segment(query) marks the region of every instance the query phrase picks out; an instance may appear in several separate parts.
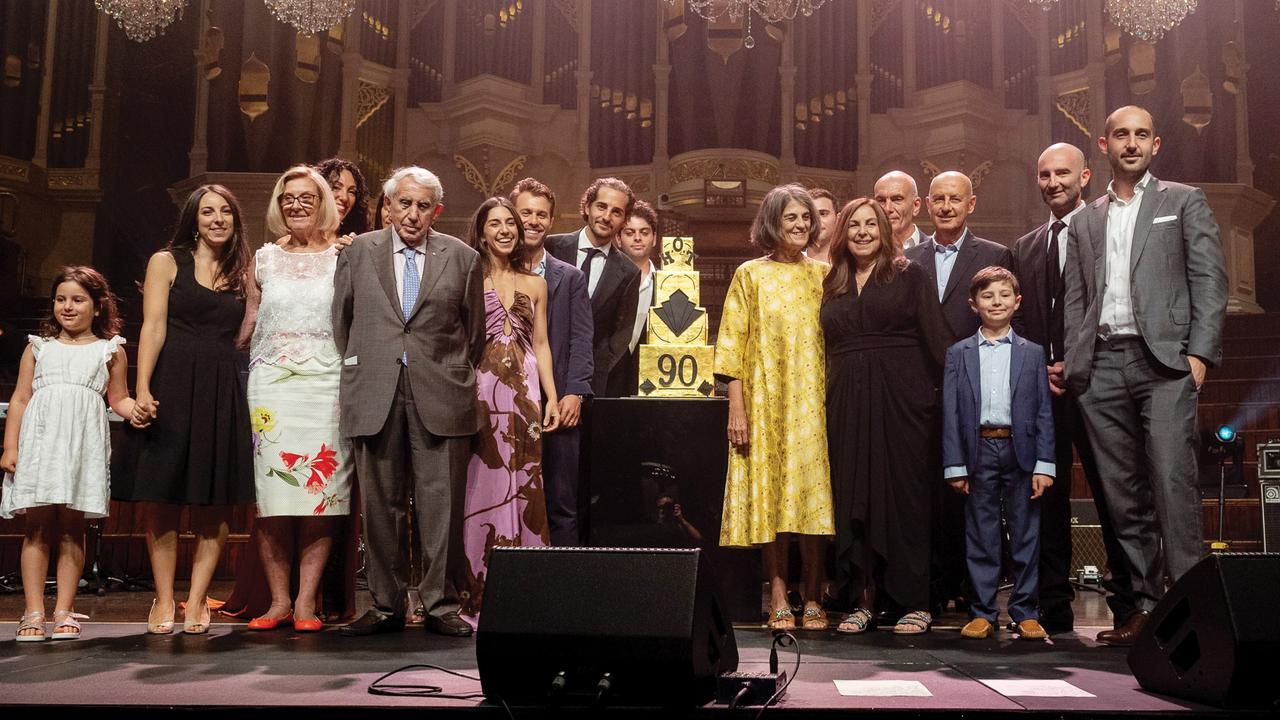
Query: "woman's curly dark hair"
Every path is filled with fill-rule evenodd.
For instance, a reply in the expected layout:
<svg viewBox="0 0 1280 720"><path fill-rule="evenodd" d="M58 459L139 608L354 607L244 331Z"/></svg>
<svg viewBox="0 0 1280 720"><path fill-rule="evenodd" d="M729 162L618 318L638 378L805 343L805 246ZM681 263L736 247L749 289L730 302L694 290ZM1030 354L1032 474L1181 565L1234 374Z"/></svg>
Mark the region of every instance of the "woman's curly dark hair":
<svg viewBox="0 0 1280 720"><path fill-rule="evenodd" d="M369 200L366 182L357 164L341 158L334 157L322 161L315 166L318 172L332 185L344 169L350 172L356 184L356 203L342 220L337 231L337 235L361 234L369 230L370 217L369 210Z"/></svg>

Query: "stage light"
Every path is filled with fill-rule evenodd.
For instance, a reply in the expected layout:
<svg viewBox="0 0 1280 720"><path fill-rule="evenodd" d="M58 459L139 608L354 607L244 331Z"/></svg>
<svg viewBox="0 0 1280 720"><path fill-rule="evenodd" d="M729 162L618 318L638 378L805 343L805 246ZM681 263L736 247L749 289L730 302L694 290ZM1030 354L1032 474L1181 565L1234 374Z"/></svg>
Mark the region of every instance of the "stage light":
<svg viewBox="0 0 1280 720"><path fill-rule="evenodd" d="M1224 424L1220 426L1216 431L1215 436L1218 441L1225 444L1232 443L1236 438L1236 431L1232 426Z"/></svg>

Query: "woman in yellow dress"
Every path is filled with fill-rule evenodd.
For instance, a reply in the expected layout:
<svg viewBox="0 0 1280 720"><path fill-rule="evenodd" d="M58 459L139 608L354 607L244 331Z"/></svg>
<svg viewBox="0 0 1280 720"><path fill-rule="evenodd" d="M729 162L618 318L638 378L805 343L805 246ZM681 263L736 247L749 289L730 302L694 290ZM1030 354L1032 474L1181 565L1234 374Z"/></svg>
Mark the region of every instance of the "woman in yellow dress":
<svg viewBox="0 0 1280 720"><path fill-rule="evenodd" d="M787 600L789 535L799 535L805 603L802 626L806 629L826 629L826 617L818 601L825 537L835 534L825 423L825 358L819 315L826 264L806 257L803 251L817 239L820 230L814 205L804 187L793 184L773 188L764 199L751 229L751 242L767 254L743 264L736 270L726 298L715 352L715 373L728 382L729 414L727 433L730 446L720 542L722 546L760 546L771 589L771 629L790 629L797 626Z"/></svg>

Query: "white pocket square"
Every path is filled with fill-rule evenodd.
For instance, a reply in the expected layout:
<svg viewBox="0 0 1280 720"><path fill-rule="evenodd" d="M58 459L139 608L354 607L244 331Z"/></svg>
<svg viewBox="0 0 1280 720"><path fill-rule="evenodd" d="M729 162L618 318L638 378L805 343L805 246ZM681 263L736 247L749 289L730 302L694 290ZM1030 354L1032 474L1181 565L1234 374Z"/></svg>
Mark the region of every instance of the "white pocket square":
<svg viewBox="0 0 1280 720"><path fill-rule="evenodd" d="M345 366L354 366L358 365L358 356L349 356L342 361Z"/></svg>
<svg viewBox="0 0 1280 720"><path fill-rule="evenodd" d="M1179 216L1173 215L1164 216L1158 217L1153 220L1153 224L1158 224L1171 221L1177 220Z"/></svg>

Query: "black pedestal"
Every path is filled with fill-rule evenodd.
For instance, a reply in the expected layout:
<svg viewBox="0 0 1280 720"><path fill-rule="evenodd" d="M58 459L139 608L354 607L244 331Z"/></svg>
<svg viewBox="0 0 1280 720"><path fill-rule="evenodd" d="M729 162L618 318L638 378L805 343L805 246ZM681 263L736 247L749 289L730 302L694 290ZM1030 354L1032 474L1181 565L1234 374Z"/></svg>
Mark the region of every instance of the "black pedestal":
<svg viewBox="0 0 1280 720"><path fill-rule="evenodd" d="M590 429L589 518L589 545L599 547L701 547L710 561L721 596L732 622L759 622L761 615L761 570L758 551L720 548L719 538L727 463L727 400L720 398L599 398L592 401ZM687 525L676 517L677 504Z"/></svg>

